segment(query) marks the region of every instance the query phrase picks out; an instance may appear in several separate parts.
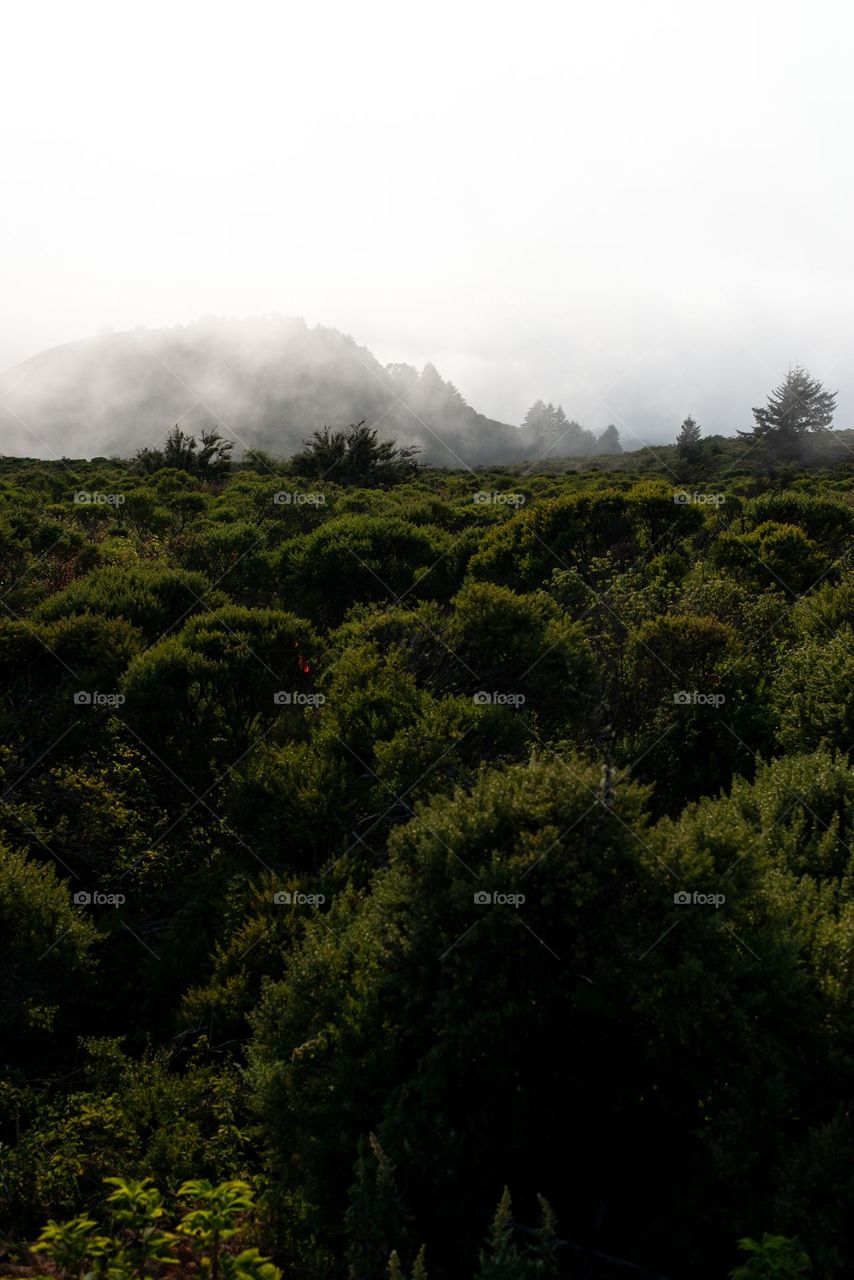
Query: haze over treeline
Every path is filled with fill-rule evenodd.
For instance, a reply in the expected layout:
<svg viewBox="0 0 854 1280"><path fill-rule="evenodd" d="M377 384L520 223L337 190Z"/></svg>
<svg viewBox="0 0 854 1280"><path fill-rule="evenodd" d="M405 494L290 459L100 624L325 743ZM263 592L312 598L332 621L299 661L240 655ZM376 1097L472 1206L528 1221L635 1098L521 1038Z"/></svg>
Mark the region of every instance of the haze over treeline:
<svg viewBox="0 0 854 1280"><path fill-rule="evenodd" d="M0 376L0 454L48 458L134 455L141 448L157 447L174 423L189 432L215 429L232 444L236 460L248 449L260 449L279 459L296 453L311 433L328 428L337 432L353 422L364 422L383 439L414 445L423 463L453 468L594 458L637 449L648 443L674 443L680 427L663 409L651 415L656 427L644 438L617 413L617 421L595 430L568 414L563 404L537 396L515 423L491 419L429 360L419 367L408 361L382 362L354 337L324 325L309 326L304 319L272 316L239 320L210 317L195 323L152 330L142 326L49 348ZM751 382L731 419L701 419L700 436L721 438L752 431ZM828 425L842 428L836 388ZM683 399L690 405L705 397L686 388Z"/></svg>
<svg viewBox="0 0 854 1280"><path fill-rule="evenodd" d="M518 426L491 420L466 403L458 389L429 362L420 369L404 361L383 365L352 337L322 326L309 327L302 319L271 318L241 321L207 320L191 326L110 334L49 349L0 378L0 452L30 456L130 455L142 446L155 445L174 422L191 431L215 425L240 454L247 448L261 448L278 457L297 452L308 434L327 426L337 430L358 419L367 422L383 438L399 438L416 446L426 462L447 466L468 466L555 457L581 457L620 451L614 428L595 433L568 419L562 407L537 399Z"/></svg>

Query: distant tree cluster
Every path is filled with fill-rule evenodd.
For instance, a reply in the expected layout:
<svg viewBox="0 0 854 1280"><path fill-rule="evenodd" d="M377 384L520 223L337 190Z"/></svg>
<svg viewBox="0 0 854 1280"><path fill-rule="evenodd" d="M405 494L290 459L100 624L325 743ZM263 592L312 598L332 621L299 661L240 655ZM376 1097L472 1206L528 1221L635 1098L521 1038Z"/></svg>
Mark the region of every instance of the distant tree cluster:
<svg viewBox="0 0 854 1280"><path fill-rule="evenodd" d="M594 433L582 427L576 422L568 419L562 406L537 400L526 413L520 432L527 449L531 450L534 458L538 456L567 457L582 457L597 454L613 454L622 452L618 429L612 424L597 438Z"/></svg>
<svg viewBox="0 0 854 1280"><path fill-rule="evenodd" d="M738 438L749 441L749 453L754 454L756 461L770 465L778 463L809 462L819 457L814 448L815 442L830 432L838 393L828 391L802 367L798 366L790 370L783 382L771 393L765 406L753 408L754 425L751 431L737 431ZM696 420L690 416L683 421L676 439L677 456L687 464L696 464L711 455Z"/></svg>
<svg viewBox="0 0 854 1280"><path fill-rule="evenodd" d="M535 433L557 437L571 429L579 427L577 423L570 423L561 405L556 406L550 402L547 404L538 399L527 412L523 421L523 427L528 429Z"/></svg>

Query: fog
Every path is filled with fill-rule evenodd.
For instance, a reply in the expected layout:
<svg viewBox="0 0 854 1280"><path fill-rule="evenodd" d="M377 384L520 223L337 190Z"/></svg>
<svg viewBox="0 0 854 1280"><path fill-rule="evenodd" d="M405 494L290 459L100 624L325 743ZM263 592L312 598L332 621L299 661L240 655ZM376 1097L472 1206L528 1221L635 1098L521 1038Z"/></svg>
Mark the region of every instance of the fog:
<svg viewBox="0 0 854 1280"><path fill-rule="evenodd" d="M250 447L281 458L297 452L312 431L343 428L356 417L376 429L381 438L417 445L425 463L462 468L562 456L583 457L614 450L614 442L573 422L553 406L538 402L523 429L486 418L466 403L458 390L428 362L420 370L407 363L383 363L349 336L326 326L309 326L301 318L265 317L229 320L212 316L194 324L112 333L47 349L0 378L0 432L5 453L45 457L132 456L142 447L157 447L173 423L195 434L216 427L240 457Z"/></svg>
<svg viewBox="0 0 854 1280"><path fill-rule="evenodd" d="M44 349L100 333L187 324L202 316L294 316L350 334L382 363L434 364L481 415L517 426L535 399L561 402L568 415L594 431L616 422L625 444L672 439L682 418L692 412L707 432L730 433L749 424L750 409L797 362L840 391L836 426L854 426L854 377L851 370L852 201L850 40L854 19L841 3L721 3L712 10L666 2L393 5L148 4L142 12L86 1L72 6L38 2L5 12L3 79L0 83L2 279L0 370ZM93 428L92 453L105 437Z"/></svg>

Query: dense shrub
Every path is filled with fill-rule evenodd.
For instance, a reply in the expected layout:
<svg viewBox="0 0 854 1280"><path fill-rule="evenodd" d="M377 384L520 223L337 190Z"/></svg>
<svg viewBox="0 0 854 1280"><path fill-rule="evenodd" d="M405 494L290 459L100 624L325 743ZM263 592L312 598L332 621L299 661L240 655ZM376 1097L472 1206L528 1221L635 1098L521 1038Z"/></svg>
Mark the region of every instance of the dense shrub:
<svg viewBox="0 0 854 1280"><path fill-rule="evenodd" d="M663 477L661 451L619 456L578 473L432 472L331 433L298 466L255 454L234 468L213 440L205 457L175 435L170 459L147 456L132 475L114 459L64 465L0 459L0 908L5 938L0 1076L0 1205L14 1274L171 1276L219 1272L219 1280L273 1280L276 1265L295 1280L520 1280L574 1274L738 1275L847 1276L853 1255L854 1147L848 1099L854 1067L851 748L854 633L851 472L748 468L725 440L678 461L679 489ZM218 1215L239 1231L213 1254L198 1246ZM340 484L317 476L325 449L341 454ZM114 504L74 503L77 488L122 495ZM245 1205L248 1181L260 1188L257 1219ZM35 1255L25 1245L52 1218Z"/></svg>

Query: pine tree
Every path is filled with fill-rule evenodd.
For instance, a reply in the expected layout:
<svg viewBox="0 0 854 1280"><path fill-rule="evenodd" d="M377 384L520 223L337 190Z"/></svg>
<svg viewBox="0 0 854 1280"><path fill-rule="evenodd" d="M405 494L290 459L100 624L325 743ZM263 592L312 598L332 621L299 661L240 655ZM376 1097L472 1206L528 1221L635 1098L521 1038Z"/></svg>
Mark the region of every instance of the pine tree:
<svg viewBox="0 0 854 1280"><path fill-rule="evenodd" d="M554 407L550 406L552 411L551 414L550 428L553 434L557 437L564 433L570 424L561 404Z"/></svg>
<svg viewBox="0 0 854 1280"><path fill-rule="evenodd" d="M688 461L694 462L700 457L702 437L700 427L692 417L688 415L681 425L676 444L678 455Z"/></svg>
<svg viewBox="0 0 854 1280"><path fill-rule="evenodd" d="M557 1233L557 1225L554 1213L548 1201L539 1192L537 1197L541 1212L540 1224L536 1232L535 1241L529 1253L529 1270L532 1277L536 1277L540 1280L558 1280L559 1272L556 1257Z"/></svg>
<svg viewBox="0 0 854 1280"><path fill-rule="evenodd" d="M596 451L601 454L621 454L623 450L620 442L619 433L615 425L610 424L598 439Z"/></svg>
<svg viewBox="0 0 854 1280"><path fill-rule="evenodd" d="M548 428L549 422L549 410L545 403L540 399L535 402L529 409L524 417L522 426L538 433Z"/></svg>
<svg viewBox="0 0 854 1280"><path fill-rule="evenodd" d="M498 1205L485 1248L480 1255L476 1280L558 1280L559 1274L556 1258L557 1244L556 1220L551 1207L542 1195L537 1194L541 1213L539 1228L527 1234L533 1238L521 1250L515 1239L510 1191L505 1187ZM412 1280L420 1280L415 1272Z"/></svg>
<svg viewBox="0 0 854 1280"><path fill-rule="evenodd" d="M415 1259L411 1275L411 1280L429 1280L426 1264L426 1247L423 1243ZM395 1249L390 1256L388 1267L388 1280L406 1280L399 1255Z"/></svg>
<svg viewBox="0 0 854 1280"><path fill-rule="evenodd" d="M476 1280L524 1280L526 1269L518 1248L513 1238L512 1204L509 1190L505 1185L486 1243L486 1249L480 1253L480 1264Z"/></svg>
<svg viewBox="0 0 854 1280"><path fill-rule="evenodd" d="M393 1251L389 1260L388 1271L388 1280L405 1280L401 1265L399 1256L396 1250Z"/></svg>
<svg viewBox="0 0 854 1280"><path fill-rule="evenodd" d="M836 405L837 393L828 391L802 367L798 366L790 370L786 378L771 394L765 407L752 409L755 425L751 432L738 432L743 437L764 441L779 457L790 459L798 457L804 437L828 429L831 425Z"/></svg>

